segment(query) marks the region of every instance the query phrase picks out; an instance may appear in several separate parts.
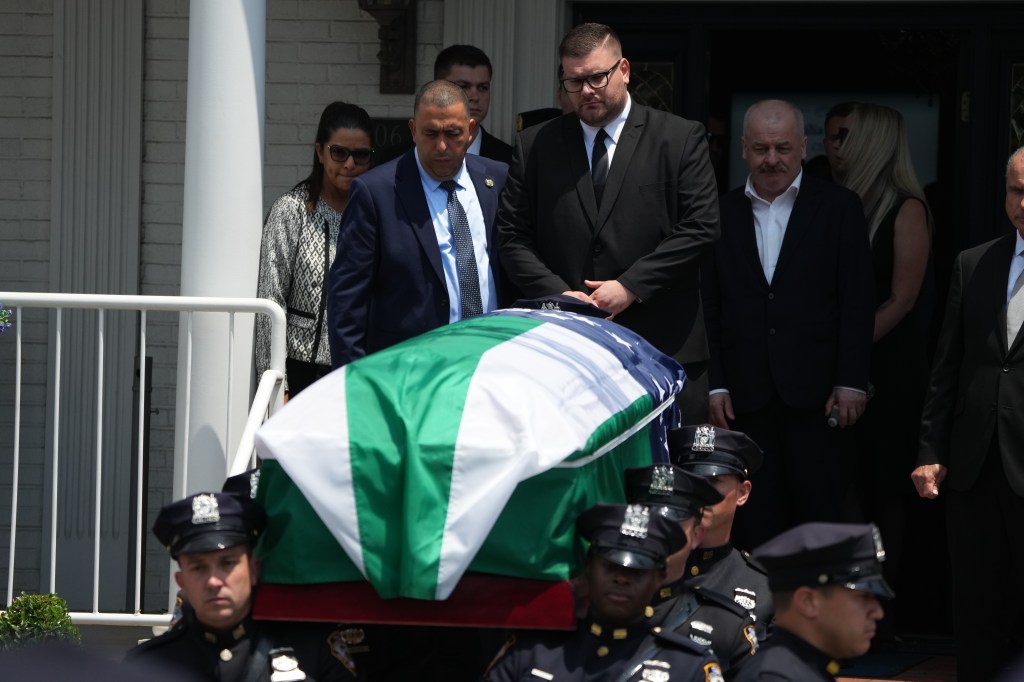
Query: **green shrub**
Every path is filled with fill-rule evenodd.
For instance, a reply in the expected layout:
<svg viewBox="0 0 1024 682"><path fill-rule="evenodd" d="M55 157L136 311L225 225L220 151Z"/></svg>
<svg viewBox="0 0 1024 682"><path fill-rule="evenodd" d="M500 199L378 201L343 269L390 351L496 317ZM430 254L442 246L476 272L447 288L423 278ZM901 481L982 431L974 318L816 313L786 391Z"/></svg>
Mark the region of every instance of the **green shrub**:
<svg viewBox="0 0 1024 682"><path fill-rule="evenodd" d="M66 602L55 594L46 594L42 595L21 593L0 616L0 650L6 650L45 641L58 640L78 644L81 639L80 633L70 618Z"/></svg>

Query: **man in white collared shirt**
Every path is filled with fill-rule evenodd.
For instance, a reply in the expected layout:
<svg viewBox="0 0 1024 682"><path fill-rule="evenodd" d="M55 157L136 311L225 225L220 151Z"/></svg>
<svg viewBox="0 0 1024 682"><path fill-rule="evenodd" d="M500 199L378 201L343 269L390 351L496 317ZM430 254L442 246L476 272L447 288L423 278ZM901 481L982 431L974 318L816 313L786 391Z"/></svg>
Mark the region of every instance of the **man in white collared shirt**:
<svg viewBox="0 0 1024 682"><path fill-rule="evenodd" d="M801 522L841 520L846 486L841 445L843 429L854 425L865 409L875 303L867 226L859 199L853 192L802 173L806 142L801 111L787 101L767 100L753 104L744 117L742 147L750 172L746 185L721 197L722 235L704 269L702 283L710 349L710 420L714 425L744 432L764 449L764 464L752 480L761 493L737 514L735 528L737 546L750 548ZM840 428L829 427L829 416Z"/></svg>
<svg viewBox="0 0 1024 682"><path fill-rule="evenodd" d="M410 127L416 148L358 177L350 191L349 204L343 216L336 258L331 268L327 306L333 367L338 367L431 329L498 308L500 289L494 230L499 192L505 184L507 165L466 152L475 124L470 116L468 98L459 86L446 80L436 80L423 86L416 97Z"/></svg>

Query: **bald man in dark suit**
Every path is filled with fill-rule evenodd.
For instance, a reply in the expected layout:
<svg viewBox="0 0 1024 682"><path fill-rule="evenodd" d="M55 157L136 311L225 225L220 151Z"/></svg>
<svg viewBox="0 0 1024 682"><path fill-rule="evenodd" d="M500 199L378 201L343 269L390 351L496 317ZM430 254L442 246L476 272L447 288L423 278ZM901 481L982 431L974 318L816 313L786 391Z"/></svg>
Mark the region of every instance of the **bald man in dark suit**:
<svg viewBox="0 0 1024 682"><path fill-rule="evenodd" d="M1016 231L960 253L954 264L945 316L933 364L931 379L923 413L918 465L911 475L920 496L933 499L944 491L953 578L954 629L957 646L958 679L992 679L1024 651L1024 628L1019 617L1024 599L1016 586L1024 572L1024 544L1021 540L1024 517L1024 336L1020 332L1024 306L1024 290L1015 298L1024 277L1024 154L1024 146L1012 154L1007 165L1005 211Z"/></svg>

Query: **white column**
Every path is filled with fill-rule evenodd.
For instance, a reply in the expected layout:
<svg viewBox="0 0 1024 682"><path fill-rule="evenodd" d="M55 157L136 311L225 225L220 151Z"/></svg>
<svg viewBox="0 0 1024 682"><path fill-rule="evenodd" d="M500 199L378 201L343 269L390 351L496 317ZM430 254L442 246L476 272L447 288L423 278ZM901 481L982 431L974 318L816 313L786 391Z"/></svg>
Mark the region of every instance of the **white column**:
<svg viewBox="0 0 1024 682"><path fill-rule="evenodd" d="M190 1L184 192L180 294L186 296L255 296L262 222L262 192L266 0L194 0ZM195 314L192 319L191 374L187 375L187 316L181 315L179 335L174 495L178 497L204 489L219 490L245 420L252 389L252 315L236 315L233 332L223 314ZM182 481L183 457L186 441L189 449L187 478ZM186 411L186 386L192 387Z"/></svg>

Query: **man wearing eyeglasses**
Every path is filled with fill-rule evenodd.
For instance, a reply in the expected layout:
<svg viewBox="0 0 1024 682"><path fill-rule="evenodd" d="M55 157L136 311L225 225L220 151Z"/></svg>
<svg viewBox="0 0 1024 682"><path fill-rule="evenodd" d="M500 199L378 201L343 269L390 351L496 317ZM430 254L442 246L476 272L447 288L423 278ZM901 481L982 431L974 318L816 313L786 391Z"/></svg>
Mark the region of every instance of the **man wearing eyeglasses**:
<svg viewBox="0 0 1024 682"><path fill-rule="evenodd" d="M337 254L331 268L327 301L332 367L336 368L437 327L491 311L498 307L497 252L494 230L499 196L507 175L508 165L466 152L475 126L466 94L457 84L437 79L421 87L414 102L414 117L408 122L416 148L354 179L339 233Z"/></svg>
<svg viewBox="0 0 1024 682"><path fill-rule="evenodd" d="M638 104L629 96L630 66L615 32L608 26L590 23L574 27L561 42L562 86L575 112L522 131L517 137L513 162L499 212L503 268L525 297L534 298L565 293L589 302L613 314L614 320L632 329L685 366L689 382L680 402L687 423L706 421L707 391L703 378L708 356L699 292L699 263L719 235L717 188L703 125Z"/></svg>

